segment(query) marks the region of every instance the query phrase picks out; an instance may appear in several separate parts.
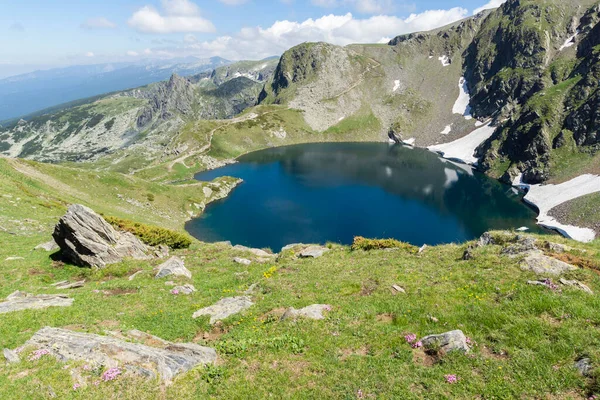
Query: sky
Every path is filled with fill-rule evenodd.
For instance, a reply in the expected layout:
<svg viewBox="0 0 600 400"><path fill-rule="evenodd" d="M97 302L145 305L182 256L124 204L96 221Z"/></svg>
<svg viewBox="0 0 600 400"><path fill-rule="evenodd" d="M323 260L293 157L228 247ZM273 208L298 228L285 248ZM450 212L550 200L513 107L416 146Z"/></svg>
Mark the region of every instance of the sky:
<svg viewBox="0 0 600 400"><path fill-rule="evenodd" d="M464 18L484 9L498 6L505 0L104 0L100 1L80 0L0 0L0 75L13 74L41 68L159 58L163 59L194 56L204 58L218 56L232 60L251 59L255 60L281 54L288 48L306 41L325 41L340 45L381 42L403 33L433 29Z"/></svg>

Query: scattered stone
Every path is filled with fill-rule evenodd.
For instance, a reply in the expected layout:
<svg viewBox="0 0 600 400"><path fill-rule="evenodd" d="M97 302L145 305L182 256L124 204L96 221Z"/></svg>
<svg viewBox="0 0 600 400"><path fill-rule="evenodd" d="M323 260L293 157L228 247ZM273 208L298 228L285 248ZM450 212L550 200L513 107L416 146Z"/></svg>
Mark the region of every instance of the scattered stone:
<svg viewBox="0 0 600 400"><path fill-rule="evenodd" d="M485 232L479 239L477 245L480 247L484 247L489 245L493 245L496 243L495 242L490 232Z"/></svg>
<svg viewBox="0 0 600 400"><path fill-rule="evenodd" d="M169 383L175 376L198 366L215 363L217 355L214 349L189 343L182 344L166 342L159 338L155 338L161 347L157 347L129 342L110 337L71 331L57 328L45 327L38 331L24 346L33 346L49 350L51 354L61 361L75 360L97 365L102 365L108 368L123 365L137 367L156 375L163 381Z"/></svg>
<svg viewBox="0 0 600 400"><path fill-rule="evenodd" d="M433 316L429 315L428 317L430 320L431 321L435 323L438 323L439 321L439 319Z"/></svg>
<svg viewBox="0 0 600 400"><path fill-rule="evenodd" d="M143 270L139 271L138 271L131 275L128 279L129 281L133 281L136 277L144 272Z"/></svg>
<svg viewBox="0 0 600 400"><path fill-rule="evenodd" d="M592 290L586 285L576 280L567 280L563 278L560 278L559 281L562 285L569 286L577 288L589 294L594 294Z"/></svg>
<svg viewBox="0 0 600 400"><path fill-rule="evenodd" d="M0 303L0 314L5 313L30 309L42 309L50 307L64 307L71 306L74 300L64 295L34 295L27 293L16 291L7 297L7 301Z"/></svg>
<svg viewBox="0 0 600 400"><path fill-rule="evenodd" d="M159 270L155 278L163 278L167 276L173 275L178 276L184 276L191 279L192 275L190 271L184 266L184 261L177 257L172 257L164 263L158 267Z"/></svg>
<svg viewBox="0 0 600 400"><path fill-rule="evenodd" d="M16 352L9 349L4 349L3 352L5 358L8 363L11 364L19 363L20 362L20 358Z"/></svg>
<svg viewBox="0 0 600 400"><path fill-rule="evenodd" d="M584 357L577 360L574 365L575 367L582 375L587 377L591 375L593 368L592 363L590 358Z"/></svg>
<svg viewBox="0 0 600 400"><path fill-rule="evenodd" d="M258 257L267 257L271 258L275 256L274 254L271 254L263 250L259 249L249 248L245 246L237 245L232 248L235 250L249 252L253 254Z"/></svg>
<svg viewBox="0 0 600 400"><path fill-rule="evenodd" d="M56 288L57 289L62 290L78 288L83 287L85 283L85 280L80 281L71 283L68 281L64 282L60 282L56 284L52 285L55 286Z"/></svg>
<svg viewBox="0 0 600 400"><path fill-rule="evenodd" d="M468 352L469 348L467 342L467 338L461 330L454 330L446 333L435 335L431 335L424 337L421 341L425 349L436 351L443 354L455 351Z"/></svg>
<svg viewBox="0 0 600 400"><path fill-rule="evenodd" d="M546 283L543 281L533 281L529 280L531 281L527 281L527 284L532 285L546 286Z"/></svg>
<svg viewBox="0 0 600 400"><path fill-rule="evenodd" d="M233 260L234 262L242 265L248 266L252 263L251 262L250 260L238 257L235 257Z"/></svg>
<svg viewBox="0 0 600 400"><path fill-rule="evenodd" d="M546 244L546 248L552 252L560 254L568 252L572 250L573 250L572 247L556 243L548 242Z"/></svg>
<svg viewBox="0 0 600 400"><path fill-rule="evenodd" d="M50 286L54 287L66 284L70 283L69 282L68 280L62 280L64 281L60 281L52 284Z"/></svg>
<svg viewBox="0 0 600 400"><path fill-rule="evenodd" d="M255 293L257 288L259 287L258 283L253 283L255 284L250 285L248 289L242 294L246 295L251 295Z"/></svg>
<svg viewBox="0 0 600 400"><path fill-rule="evenodd" d="M80 205L71 205L54 229L53 238L62 251L62 255L68 260L79 266L104 268L106 265L120 262L125 258L148 259L148 248L138 239L130 233L118 232L100 216L87 207Z"/></svg>
<svg viewBox="0 0 600 400"><path fill-rule="evenodd" d="M574 266L553 258L549 257L538 251L539 252L530 252L524 259L521 264L521 269L533 272L539 275L553 275L555 276L560 275L566 272L575 270L578 268Z"/></svg>
<svg viewBox="0 0 600 400"><path fill-rule="evenodd" d="M517 256L526 253L537 251L538 249L536 245L536 239L532 237L524 236L520 235L516 237L516 242L506 247L502 250L501 254L511 256Z"/></svg>
<svg viewBox="0 0 600 400"><path fill-rule="evenodd" d="M312 245L302 250L298 255L299 257L304 258L318 258L322 256L327 252L331 250L326 247Z"/></svg>
<svg viewBox="0 0 600 400"><path fill-rule="evenodd" d="M24 258L22 257L9 257L5 259L5 261L9 261L24 260Z"/></svg>
<svg viewBox="0 0 600 400"><path fill-rule="evenodd" d="M225 298L220 300L212 306L206 307L199 310L192 315L192 318L197 318L201 316L208 315L210 316L210 324L213 324L218 321L225 319L230 316L236 314L249 308L254 304L248 296L241 296L239 297L235 297Z"/></svg>
<svg viewBox="0 0 600 400"><path fill-rule="evenodd" d="M176 286L176 283L172 281L166 281L165 284L167 286Z"/></svg>
<svg viewBox="0 0 600 400"><path fill-rule="evenodd" d="M307 247L307 245L300 243L294 243L296 244L291 244L284 246L281 250L281 252L288 251L288 250L292 250L298 247Z"/></svg>
<svg viewBox="0 0 600 400"><path fill-rule="evenodd" d="M425 244L419 248L418 253L419 254L423 253L428 247L428 246L429 245Z"/></svg>
<svg viewBox="0 0 600 400"><path fill-rule="evenodd" d="M396 284L395 284L391 287L394 294L401 293L405 294L406 293L405 289Z"/></svg>
<svg viewBox="0 0 600 400"><path fill-rule="evenodd" d="M462 260L466 261L473 260L475 257L474 252L473 254L474 248L473 246L468 246L463 254L462 259Z"/></svg>
<svg viewBox="0 0 600 400"><path fill-rule="evenodd" d="M176 290L178 294L190 295L195 292L197 291L195 287L194 286L190 284L185 284L187 285L180 286L176 286L172 291L173 294Z"/></svg>
<svg viewBox="0 0 600 400"><path fill-rule="evenodd" d="M157 246L154 253L156 258L165 258L169 256L169 247L161 244L162 245Z"/></svg>
<svg viewBox="0 0 600 400"><path fill-rule="evenodd" d="M48 242L40 244L33 249L36 250L43 250L49 252L54 251L59 249L59 247L54 240Z"/></svg>
<svg viewBox="0 0 600 400"><path fill-rule="evenodd" d="M321 320L325 318L323 314L324 311L331 311L332 307L329 305L318 304L314 304L300 309L290 308L285 312L281 318L281 320L292 319L296 319L300 317L305 318L316 320Z"/></svg>

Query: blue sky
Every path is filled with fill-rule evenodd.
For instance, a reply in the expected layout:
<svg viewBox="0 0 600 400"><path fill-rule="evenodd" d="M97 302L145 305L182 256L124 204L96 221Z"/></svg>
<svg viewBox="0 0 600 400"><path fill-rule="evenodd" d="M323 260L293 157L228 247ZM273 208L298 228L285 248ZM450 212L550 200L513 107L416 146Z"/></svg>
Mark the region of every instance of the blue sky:
<svg viewBox="0 0 600 400"><path fill-rule="evenodd" d="M322 40L342 45L356 42L377 42L407 32L434 28L473 14L474 10L484 6L491 7L499 5L503 0L259 0L105 0L101 1L79 0L0 0L0 67L19 69L30 67L74 65L156 58L221 56L230 59L257 59L279 54L286 49L300 42Z"/></svg>

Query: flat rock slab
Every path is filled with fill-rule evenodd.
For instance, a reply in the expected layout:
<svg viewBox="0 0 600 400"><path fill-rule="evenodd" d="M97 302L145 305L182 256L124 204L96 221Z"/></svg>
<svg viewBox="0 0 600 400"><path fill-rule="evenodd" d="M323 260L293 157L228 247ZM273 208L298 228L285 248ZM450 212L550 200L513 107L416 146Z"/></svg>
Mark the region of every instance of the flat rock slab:
<svg viewBox="0 0 600 400"><path fill-rule="evenodd" d="M57 284L50 285L53 286L57 289L62 290L78 288L83 287L85 284L85 280L81 280L83 281L73 282L66 281L55 283Z"/></svg>
<svg viewBox="0 0 600 400"><path fill-rule="evenodd" d="M248 266L252 263L250 260L238 257L235 257L233 260L235 263L243 265Z"/></svg>
<svg viewBox="0 0 600 400"><path fill-rule="evenodd" d="M327 248L320 246L309 246L301 251L298 255L299 257L304 258L318 258L322 256L327 252L331 250Z"/></svg>
<svg viewBox="0 0 600 400"><path fill-rule="evenodd" d="M323 312L327 311L331 311L332 307L330 305L318 304L314 304L301 309L289 308L284 314L281 319L284 320L289 319L306 318L316 320L321 320L325 318Z"/></svg>
<svg viewBox="0 0 600 400"><path fill-rule="evenodd" d="M253 254L258 257L267 257L271 258L277 256L260 249L249 248L244 246L238 245L237 245L232 248L235 250L249 252Z"/></svg>
<svg viewBox="0 0 600 400"><path fill-rule="evenodd" d="M64 295L34 295L27 293L17 291L7 297L7 301L0 303L0 314L31 309L42 309L50 307L64 307L71 306L74 300Z"/></svg>
<svg viewBox="0 0 600 400"><path fill-rule="evenodd" d="M539 275L552 275L557 276L570 271L576 270L577 267L548 256L547 256L540 252L530 252L523 260L521 263L521 269L533 272Z"/></svg>
<svg viewBox="0 0 600 400"><path fill-rule="evenodd" d="M435 335L425 336L421 341L425 349L434 349L443 354L455 351L468 352L469 348L467 342L467 338L461 330L456 330Z"/></svg>
<svg viewBox="0 0 600 400"><path fill-rule="evenodd" d="M586 285L576 280L567 280L563 278L559 279L559 281L562 285L574 287L587 293L593 295L593 291Z"/></svg>
<svg viewBox="0 0 600 400"><path fill-rule="evenodd" d="M248 296L240 296L238 297L233 297L221 299L213 305L199 310L192 315L194 319L202 316L209 315L210 317L210 323L213 324L218 321L225 319L232 315L236 314L249 308L254 304Z"/></svg>
<svg viewBox="0 0 600 400"><path fill-rule="evenodd" d="M164 263L159 266L158 269L159 270L155 278L163 278L171 275L180 276L184 276L191 279L192 275L190 271L186 268L183 261L178 257L172 257Z"/></svg>
<svg viewBox="0 0 600 400"><path fill-rule="evenodd" d="M53 239L52 241L51 241L44 243L41 244L35 247L34 250L39 250L48 251L46 252L54 251L59 249L59 247Z"/></svg>
<svg viewBox="0 0 600 400"><path fill-rule="evenodd" d="M145 376L154 377L158 376L162 381L169 382L177 375L200 365L214 364L217 357L216 351L210 348L188 343L182 344L172 343L160 340L155 340L159 347L129 342L115 338L99 335L76 332L57 328L45 327L37 332L25 345L47 350L54 356L62 361L74 360L101 365L107 368L125 366L129 370L138 372Z"/></svg>

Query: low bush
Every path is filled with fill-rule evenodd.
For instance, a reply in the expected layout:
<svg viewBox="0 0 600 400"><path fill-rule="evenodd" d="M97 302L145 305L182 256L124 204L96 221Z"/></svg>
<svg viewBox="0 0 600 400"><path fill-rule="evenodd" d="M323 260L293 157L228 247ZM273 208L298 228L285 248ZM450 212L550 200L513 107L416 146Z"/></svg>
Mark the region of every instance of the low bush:
<svg viewBox="0 0 600 400"><path fill-rule="evenodd" d="M402 249L415 254L418 252L418 248L410 244L393 239L369 239L359 236L354 238L354 241L351 247L352 251L361 250L367 251L374 250L396 248Z"/></svg>
<svg viewBox="0 0 600 400"><path fill-rule="evenodd" d="M131 233L148 245L152 246L165 245L173 249L178 249L187 248L191 245L192 240L188 235L164 228L148 225L114 217L104 217L107 222L116 228Z"/></svg>

